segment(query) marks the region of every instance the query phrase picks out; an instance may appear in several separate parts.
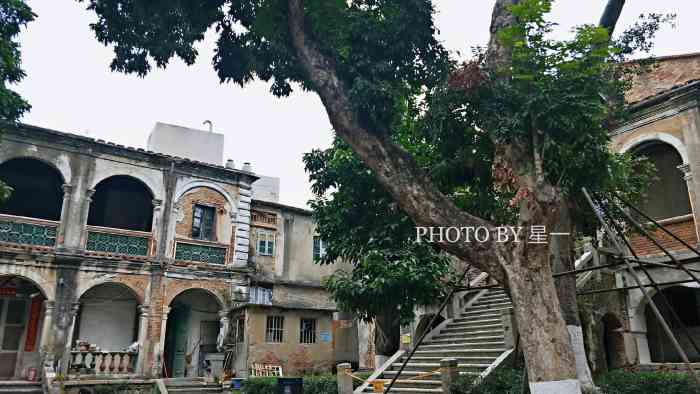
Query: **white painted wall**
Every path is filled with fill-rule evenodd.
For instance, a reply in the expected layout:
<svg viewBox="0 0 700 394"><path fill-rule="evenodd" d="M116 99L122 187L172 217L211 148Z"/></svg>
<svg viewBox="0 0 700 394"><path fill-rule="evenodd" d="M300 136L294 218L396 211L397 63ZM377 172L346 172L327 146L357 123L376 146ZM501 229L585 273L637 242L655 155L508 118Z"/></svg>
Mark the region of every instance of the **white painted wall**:
<svg viewBox="0 0 700 394"><path fill-rule="evenodd" d="M147 145L149 150L156 152L203 162L218 165L223 165L223 155L224 135L222 134L173 125L157 122L149 136Z"/></svg>
<svg viewBox="0 0 700 394"><path fill-rule="evenodd" d="M124 349L133 343L133 336L136 313L136 301L107 301L105 302L86 303L81 306L82 310L79 335L81 340L86 340L90 343L95 344L103 350L115 351Z"/></svg>

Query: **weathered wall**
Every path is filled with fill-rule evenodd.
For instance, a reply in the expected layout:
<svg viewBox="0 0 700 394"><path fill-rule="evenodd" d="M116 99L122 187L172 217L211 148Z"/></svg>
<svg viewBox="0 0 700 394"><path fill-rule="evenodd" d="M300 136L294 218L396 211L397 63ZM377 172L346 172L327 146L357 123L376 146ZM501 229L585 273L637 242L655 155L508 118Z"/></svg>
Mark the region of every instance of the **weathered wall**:
<svg viewBox="0 0 700 394"><path fill-rule="evenodd" d="M253 307L249 309L247 333L249 342L248 355L248 363L258 363L282 365L284 374L290 376L313 372L328 372L332 367L334 358L333 351L332 324L332 317L331 312L290 310L286 309ZM266 320L268 315L284 316L284 343L269 344L265 340ZM317 319L317 339L315 344L306 344L300 343L300 318L312 318Z"/></svg>
<svg viewBox="0 0 700 394"><path fill-rule="evenodd" d="M686 55L663 57L658 59L651 72L641 74L634 79L634 88L627 93L627 101L633 103L680 85L692 80L697 80L700 73L700 54L696 53Z"/></svg>

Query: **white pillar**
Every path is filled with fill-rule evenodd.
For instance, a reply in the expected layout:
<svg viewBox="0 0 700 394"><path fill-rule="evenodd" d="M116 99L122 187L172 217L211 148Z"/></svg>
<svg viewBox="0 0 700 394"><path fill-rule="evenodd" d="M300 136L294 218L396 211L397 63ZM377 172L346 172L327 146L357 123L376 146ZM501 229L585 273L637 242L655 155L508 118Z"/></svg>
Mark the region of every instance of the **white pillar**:
<svg viewBox="0 0 700 394"><path fill-rule="evenodd" d="M223 349L224 342L228 334L230 323L229 314L228 310L224 309L219 311L220 323L220 327L217 339L217 350L221 352Z"/></svg>
<svg viewBox="0 0 700 394"><path fill-rule="evenodd" d="M139 329L137 341L138 345L138 349L137 362L135 372L140 375L146 375L145 364L146 351L148 343L147 332L148 334L148 315L149 305L139 305L138 307L139 317Z"/></svg>
<svg viewBox="0 0 700 394"><path fill-rule="evenodd" d="M78 312L80 308L80 302L76 302L71 305L71 310L69 313L69 317L71 321L68 332L66 338L66 343L65 348L62 359L61 365L60 372L66 375L68 371L68 365L70 361L70 352L72 348L73 344L73 337L76 327L76 317Z"/></svg>
<svg viewBox="0 0 700 394"><path fill-rule="evenodd" d="M162 370L162 366L164 363L163 356L164 358L164 348L167 325L168 315L171 309L169 306L163 306L163 310L161 320L161 330L159 342L157 347L154 351L155 362L154 363L152 373L153 376L161 376Z"/></svg>

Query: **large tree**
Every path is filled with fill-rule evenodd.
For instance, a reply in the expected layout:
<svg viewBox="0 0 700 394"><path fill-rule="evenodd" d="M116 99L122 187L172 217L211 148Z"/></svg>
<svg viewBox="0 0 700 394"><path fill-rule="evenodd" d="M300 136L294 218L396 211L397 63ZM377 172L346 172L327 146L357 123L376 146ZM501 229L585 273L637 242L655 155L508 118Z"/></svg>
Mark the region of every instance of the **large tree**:
<svg viewBox="0 0 700 394"><path fill-rule="evenodd" d="M191 64L197 55L194 45L212 25L218 30L218 40L214 64L221 80L245 84L255 77L272 82L272 94L287 96L296 84L319 95L337 136L352 150L415 225L439 227L483 227L495 230L500 220L463 209L451 197L444 194L392 132L405 114L406 99L415 95L444 69L432 17L433 8L430 0L220 0L178 1L88 0L88 7L99 15L93 28L99 41L115 47L114 70L146 75L154 64L163 68L174 55ZM473 127L493 143L491 170L495 190L506 196L515 216L511 225L522 227L524 240L532 235L530 230L543 224L548 230L566 228L579 185L603 189L617 161L607 150L607 126L620 117L624 80L614 62L619 61L620 51L608 38L617 17L607 18L605 27L585 26L578 29L574 39L560 43L546 38L551 25L542 18L551 5L547 0L497 0L492 17L491 37L481 62L466 68L459 84L467 104L458 111L473 111ZM524 242L497 243L492 236L485 243L437 241L435 246L487 272L508 287L514 303L532 392L580 393L571 343L552 276L550 245ZM591 174L574 182L571 174Z"/></svg>
<svg viewBox="0 0 700 394"><path fill-rule="evenodd" d="M20 45L17 38L24 26L33 20L35 16L30 7L21 0L0 0L0 135L5 127L15 124L24 113L29 110L30 106L18 93L12 90L11 86L19 82L24 78L25 74L21 67L21 58ZM0 181L0 202L5 201L9 196L12 189Z"/></svg>

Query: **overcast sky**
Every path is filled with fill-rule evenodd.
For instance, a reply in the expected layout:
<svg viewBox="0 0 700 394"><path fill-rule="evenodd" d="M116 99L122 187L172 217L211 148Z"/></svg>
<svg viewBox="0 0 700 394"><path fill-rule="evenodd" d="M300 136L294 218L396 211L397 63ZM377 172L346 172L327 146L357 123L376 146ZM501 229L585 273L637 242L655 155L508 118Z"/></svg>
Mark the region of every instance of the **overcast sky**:
<svg viewBox="0 0 700 394"><path fill-rule="evenodd" d="M21 38L24 67L28 75L17 89L34 107L22 120L27 123L106 140L135 147L145 147L148 135L156 120L205 130L202 122L210 118L216 131L226 135L225 158L232 158L238 166L245 161L252 162L254 172L281 178L281 202L304 207L311 194L301 158L304 152L329 146L332 136L331 126L318 98L312 94L296 93L287 99L276 99L269 93L267 84L256 82L242 88L233 84L220 85L211 64L214 37L211 33L199 46L200 56L195 65L188 67L178 61L171 62L167 69L154 71L143 79L110 72L108 66L112 56L111 50L98 43L88 25L95 19L94 14L84 10L84 4L69 0L27 0L39 17L24 32ZM658 37L655 55L668 55L699 51L700 24L697 20L700 10L697 0L628 0L621 19L620 32L642 12L678 13L677 29L664 28ZM469 53L469 47L486 43L493 0L435 0L437 10L436 23L445 46L455 52ZM566 34L574 25L597 22L606 0L560 0L555 3L551 19L559 23L561 34Z"/></svg>

